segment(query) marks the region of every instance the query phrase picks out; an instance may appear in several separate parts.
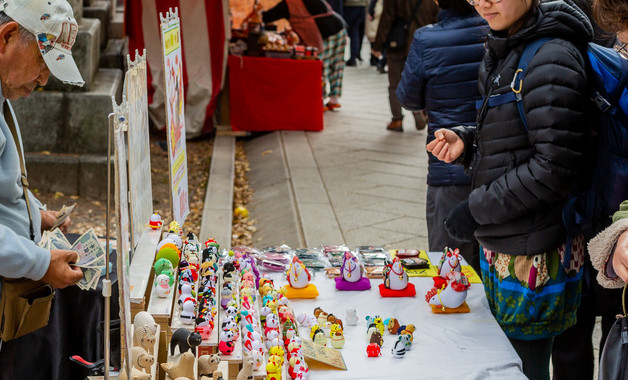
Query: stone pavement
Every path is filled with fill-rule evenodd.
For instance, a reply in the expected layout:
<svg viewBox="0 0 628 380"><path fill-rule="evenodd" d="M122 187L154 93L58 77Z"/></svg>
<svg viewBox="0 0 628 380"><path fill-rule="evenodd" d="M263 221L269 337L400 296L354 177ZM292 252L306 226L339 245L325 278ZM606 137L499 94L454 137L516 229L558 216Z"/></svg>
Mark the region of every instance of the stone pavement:
<svg viewBox="0 0 628 380"><path fill-rule="evenodd" d="M285 243L294 248L345 243L351 248L357 245L382 245L386 247L427 249L427 232L425 220L427 157L424 146L427 132L415 130L413 117L407 112L404 133L388 132L385 127L391 116L388 103L387 76L377 73L374 67L364 66L346 68L340 110L325 113L325 128L323 132L279 131L248 140L245 146L251 167L249 182L255 193L249 206L250 216L258 221L253 244L258 247Z"/></svg>

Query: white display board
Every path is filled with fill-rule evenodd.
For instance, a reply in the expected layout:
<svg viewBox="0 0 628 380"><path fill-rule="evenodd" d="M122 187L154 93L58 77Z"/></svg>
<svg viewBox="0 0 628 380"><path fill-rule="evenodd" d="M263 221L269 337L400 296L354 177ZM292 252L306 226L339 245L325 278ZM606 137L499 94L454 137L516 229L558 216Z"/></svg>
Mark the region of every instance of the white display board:
<svg viewBox="0 0 628 380"><path fill-rule="evenodd" d="M132 346L131 307L130 302L129 269L130 265L129 244L129 230L130 224L129 220L127 167L126 164L127 159L124 132L126 125L124 117L117 116L115 121L114 138L115 153L114 157L115 179L115 202L116 218L117 240L116 244L117 248L117 277L119 289L120 314L121 328L121 338L122 350L125 354L123 359L127 364L131 362L130 350Z"/></svg>
<svg viewBox="0 0 628 380"><path fill-rule="evenodd" d="M132 61L129 55L127 55L128 70L125 75L124 90L128 113L127 121L128 129L128 155L130 212L131 222L131 238L133 253L137 245L153 211L151 174L148 111L146 51L144 50L142 57L135 51L135 61Z"/></svg>
<svg viewBox="0 0 628 380"><path fill-rule="evenodd" d="M183 81L180 24L177 8L166 13L165 18L160 12L161 28L161 34L164 62L164 66L166 105L166 122L168 153L170 172L172 218L182 226L189 212L186 146L186 136L184 110L184 85Z"/></svg>

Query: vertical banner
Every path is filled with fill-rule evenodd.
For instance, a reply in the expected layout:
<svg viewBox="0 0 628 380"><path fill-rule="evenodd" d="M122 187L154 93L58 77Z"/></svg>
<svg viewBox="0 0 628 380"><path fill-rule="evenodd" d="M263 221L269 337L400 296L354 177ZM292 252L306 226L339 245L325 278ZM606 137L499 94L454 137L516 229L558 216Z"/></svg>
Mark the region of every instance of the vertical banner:
<svg viewBox="0 0 628 380"><path fill-rule="evenodd" d="M135 62L127 55L128 70L125 75L124 91L128 109L128 154L129 176L129 188L131 224L131 234L132 250L133 252L153 211L151 175L148 114L146 50L140 57L136 50Z"/></svg>
<svg viewBox="0 0 628 380"><path fill-rule="evenodd" d="M129 220L127 162L127 158L124 131L127 128L125 116L121 116L122 112L114 106L115 114L114 141L115 197L117 240L117 277L119 289L120 314L121 328L121 347L124 354L123 360L126 364L127 371L131 369L131 359L132 339L130 295L129 279L130 279L129 267L130 263L129 252L129 230L130 224Z"/></svg>
<svg viewBox="0 0 628 380"><path fill-rule="evenodd" d="M172 218L182 226L189 212L187 168L186 147L186 136L184 112L184 88L182 72L182 63L180 26L177 7L173 12L171 8L164 18L160 12L162 44L163 48L166 104L166 122L169 166L170 171Z"/></svg>

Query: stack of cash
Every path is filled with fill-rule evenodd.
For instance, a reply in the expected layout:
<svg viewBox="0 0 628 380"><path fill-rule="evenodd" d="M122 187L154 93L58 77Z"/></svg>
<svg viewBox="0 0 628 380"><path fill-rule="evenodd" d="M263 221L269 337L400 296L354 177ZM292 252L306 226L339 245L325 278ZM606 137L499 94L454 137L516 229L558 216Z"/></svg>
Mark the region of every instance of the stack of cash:
<svg viewBox="0 0 628 380"><path fill-rule="evenodd" d="M57 227L51 231L44 231L39 246L48 250L61 249L74 251L78 253L78 262L72 264L82 269L83 273L83 277L77 285L83 290L95 289L97 287L101 272L105 265L105 252L92 228L86 232L77 239L74 244L70 244L61 231Z"/></svg>

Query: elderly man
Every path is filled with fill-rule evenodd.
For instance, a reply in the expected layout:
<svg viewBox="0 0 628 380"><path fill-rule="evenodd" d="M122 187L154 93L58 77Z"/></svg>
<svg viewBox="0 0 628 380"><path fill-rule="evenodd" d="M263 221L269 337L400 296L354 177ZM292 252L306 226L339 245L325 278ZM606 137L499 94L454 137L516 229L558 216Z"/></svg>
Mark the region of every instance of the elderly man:
<svg viewBox="0 0 628 380"><path fill-rule="evenodd" d="M64 82L82 86L83 81L70 52L78 30L71 6L64 0L0 0L0 76L2 112L0 118L0 273L4 289L0 287L0 298L6 299L9 287L7 280L21 278L42 282L56 288L63 288L77 283L82 277L82 270L71 265L77 258L76 252L56 249L49 251L38 246L42 231L51 228L57 213L43 210L41 204L27 188L19 128L9 101L30 95L35 88L46 84L50 73ZM4 342L0 341L0 379L9 379L14 355L13 342L9 338ZM4 324L4 313L0 329L4 337L9 327ZM67 219L61 228L64 232L70 223Z"/></svg>

